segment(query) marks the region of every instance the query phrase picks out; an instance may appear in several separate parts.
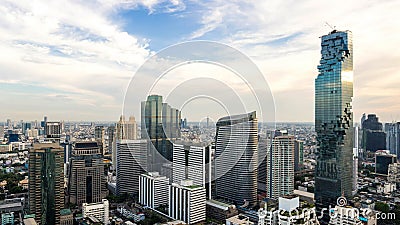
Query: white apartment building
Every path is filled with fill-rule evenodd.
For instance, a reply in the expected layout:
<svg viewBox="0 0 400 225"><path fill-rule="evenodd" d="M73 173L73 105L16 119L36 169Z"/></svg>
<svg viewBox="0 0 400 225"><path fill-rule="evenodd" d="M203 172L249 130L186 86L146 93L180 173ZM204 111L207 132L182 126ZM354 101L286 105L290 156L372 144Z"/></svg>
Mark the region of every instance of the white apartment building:
<svg viewBox="0 0 400 225"><path fill-rule="evenodd" d="M154 209L162 205L168 205L169 189L169 179L164 176L160 176L158 172L150 172L145 174L140 175L139 180L139 203L148 207Z"/></svg>

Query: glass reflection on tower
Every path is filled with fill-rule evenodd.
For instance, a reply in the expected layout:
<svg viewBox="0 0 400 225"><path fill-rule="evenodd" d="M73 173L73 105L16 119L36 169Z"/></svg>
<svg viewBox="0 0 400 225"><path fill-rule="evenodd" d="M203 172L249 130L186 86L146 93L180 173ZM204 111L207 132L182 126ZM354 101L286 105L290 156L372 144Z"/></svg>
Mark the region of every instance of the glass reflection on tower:
<svg viewBox="0 0 400 225"><path fill-rule="evenodd" d="M338 31L334 30L327 35L321 36L321 59L318 68L319 74L315 81L315 128L317 133L318 149L315 183L315 196L317 209L327 208L336 204L336 199L341 196L351 197L352 193L352 172L353 124L352 103L353 91L353 56L352 33L349 31Z"/></svg>

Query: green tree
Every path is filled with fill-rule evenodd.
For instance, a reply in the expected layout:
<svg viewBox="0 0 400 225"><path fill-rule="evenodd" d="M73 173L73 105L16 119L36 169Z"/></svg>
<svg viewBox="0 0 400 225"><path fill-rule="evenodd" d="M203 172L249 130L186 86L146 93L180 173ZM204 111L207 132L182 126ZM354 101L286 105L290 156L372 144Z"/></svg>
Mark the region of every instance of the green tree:
<svg viewBox="0 0 400 225"><path fill-rule="evenodd" d="M389 205L385 203L381 202L376 202L375 205L375 210L376 210L380 211L384 213L388 213L390 209Z"/></svg>

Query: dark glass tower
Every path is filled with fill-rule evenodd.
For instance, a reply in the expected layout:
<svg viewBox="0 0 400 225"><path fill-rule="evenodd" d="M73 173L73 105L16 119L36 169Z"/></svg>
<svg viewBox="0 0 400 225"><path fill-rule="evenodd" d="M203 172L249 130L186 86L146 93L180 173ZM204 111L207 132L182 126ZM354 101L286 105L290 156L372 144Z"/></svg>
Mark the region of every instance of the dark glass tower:
<svg viewBox="0 0 400 225"><path fill-rule="evenodd" d="M318 153L315 180L315 195L317 210L322 208L336 205L337 198L343 195L351 198L352 191L353 143L353 117L351 104L353 95L353 54L352 33L349 31L338 31L334 30L327 35L321 36L321 59L318 68L319 74L315 81L315 128L317 133L318 149Z"/></svg>
<svg viewBox="0 0 400 225"><path fill-rule="evenodd" d="M141 107L141 138L150 140L153 146L150 150L150 155L149 168L153 171L160 171L163 164L166 163L171 162L173 158L173 146L172 141L180 137L180 126L181 116L180 111L163 102L162 96L156 95L149 95L147 100L142 102Z"/></svg>
<svg viewBox="0 0 400 225"><path fill-rule="evenodd" d="M64 206L64 190L63 155L64 149L57 143L46 143L44 144L34 144L33 148L29 152L29 210L31 214L35 214L35 220L42 225L47 225L60 224L60 211Z"/></svg>

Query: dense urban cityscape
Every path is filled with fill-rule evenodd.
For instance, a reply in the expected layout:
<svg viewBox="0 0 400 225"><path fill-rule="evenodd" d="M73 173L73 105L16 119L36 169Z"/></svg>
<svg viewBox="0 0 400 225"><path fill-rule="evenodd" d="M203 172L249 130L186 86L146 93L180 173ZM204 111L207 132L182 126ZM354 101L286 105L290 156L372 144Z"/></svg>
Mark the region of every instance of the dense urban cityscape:
<svg viewBox="0 0 400 225"><path fill-rule="evenodd" d="M0 208L2 224L233 224L270 224L399 224L400 214L400 163L400 122L381 123L376 114L363 114L361 119L354 118L351 107L353 92L352 36L350 31L333 31L321 37L321 59L318 69L319 73L315 81L315 123L262 123L258 121L256 111L245 114L222 117L215 123L207 119L201 122L188 121L180 111L164 101L162 96L152 94L142 101L140 123L131 115L121 115L117 122L78 122L54 121L45 117L39 121L8 120L0 126L0 162L2 166L0 177Z"/></svg>
<svg viewBox="0 0 400 225"><path fill-rule="evenodd" d="M84 1L2 0L0 4L0 106L0 225L319 225L400 225L400 156L399 51L395 50L400 39L400 1L314 1L248 0L244 1L196 0L96 0Z"/></svg>

